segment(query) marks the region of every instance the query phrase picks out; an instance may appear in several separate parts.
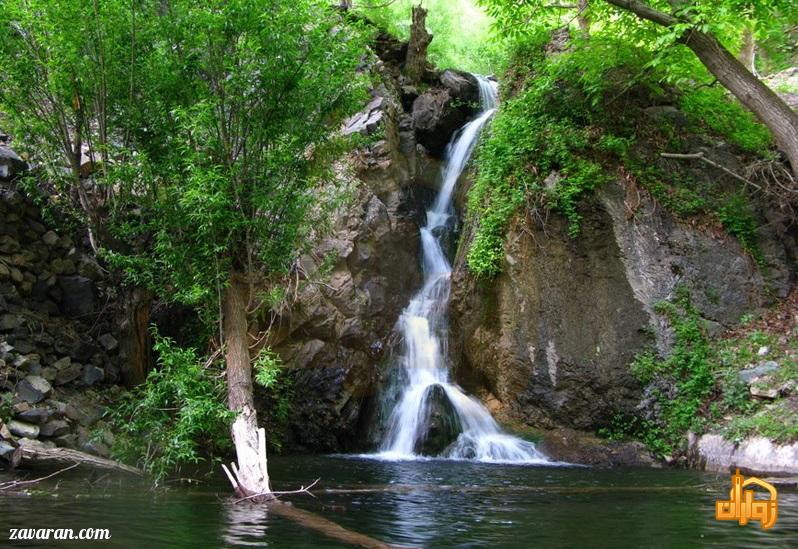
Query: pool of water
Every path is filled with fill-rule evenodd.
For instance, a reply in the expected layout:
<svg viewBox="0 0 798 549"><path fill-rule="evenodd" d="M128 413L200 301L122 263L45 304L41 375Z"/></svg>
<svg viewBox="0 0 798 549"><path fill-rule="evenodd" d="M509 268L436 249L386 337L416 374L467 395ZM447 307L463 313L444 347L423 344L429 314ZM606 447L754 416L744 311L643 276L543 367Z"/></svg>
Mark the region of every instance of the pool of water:
<svg viewBox="0 0 798 549"><path fill-rule="evenodd" d="M269 462L275 490L289 490L321 477L314 491L315 499L306 495L285 497L298 508L316 513L344 527L395 545L436 548L457 547L559 547L798 547L798 493L780 493L778 521L773 529L763 532L756 523L745 526L714 520L714 500L728 496L729 476L670 470L607 470L577 467L514 466L438 460L394 462L340 456L274 457ZM233 502L221 476L200 485L153 492L145 484L98 475L88 479L72 470L40 487L52 494L0 495L0 547L100 546L86 542L8 542L8 528L109 528L113 537L103 547L282 547L332 548L349 546L269 511L265 506Z"/></svg>

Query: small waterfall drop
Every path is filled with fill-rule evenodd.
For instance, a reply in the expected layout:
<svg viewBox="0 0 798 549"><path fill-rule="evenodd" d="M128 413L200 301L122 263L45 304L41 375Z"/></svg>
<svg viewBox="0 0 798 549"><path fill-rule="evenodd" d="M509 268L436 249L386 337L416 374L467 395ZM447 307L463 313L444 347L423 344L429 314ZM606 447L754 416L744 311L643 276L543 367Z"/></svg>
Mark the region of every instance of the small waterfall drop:
<svg viewBox="0 0 798 549"><path fill-rule="evenodd" d="M380 447L379 457L390 459L413 459L423 452L419 450L435 428L432 424L436 419L440 422L440 407L445 406L448 429L454 440L446 440L446 447L435 451L439 457L501 462L532 463L550 463L533 444L503 432L486 408L476 399L465 394L460 387L450 381L446 358L447 314L451 284L451 266L442 247L442 237L453 228L454 216L452 197L456 184L472 154L482 129L495 112L497 101L496 83L478 76L482 109L479 115L456 132L446 149L446 160L441 175L441 188L433 205L426 213L426 225L420 229L424 285L406 307L398 322L398 329L403 337L404 352L401 358L402 380L398 401L390 415L386 435Z"/></svg>

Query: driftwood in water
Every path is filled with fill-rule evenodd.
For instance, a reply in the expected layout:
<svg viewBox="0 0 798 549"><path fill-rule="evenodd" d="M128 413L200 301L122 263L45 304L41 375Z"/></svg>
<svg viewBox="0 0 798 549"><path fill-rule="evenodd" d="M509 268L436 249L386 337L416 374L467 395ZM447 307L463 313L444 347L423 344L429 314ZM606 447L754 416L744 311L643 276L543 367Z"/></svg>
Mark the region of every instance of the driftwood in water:
<svg viewBox="0 0 798 549"><path fill-rule="evenodd" d="M389 549L397 547L387 544L369 536L355 532L314 513L299 509L287 503L274 499L269 505L268 510L278 515L293 521L304 527L314 530L324 535L351 545L373 549Z"/></svg>
<svg viewBox="0 0 798 549"><path fill-rule="evenodd" d="M30 463L49 465L66 465L77 464L99 469L118 471L141 476L143 472L136 468L109 459L103 458L68 448L48 448L37 445L23 445L18 448L21 453L21 464Z"/></svg>

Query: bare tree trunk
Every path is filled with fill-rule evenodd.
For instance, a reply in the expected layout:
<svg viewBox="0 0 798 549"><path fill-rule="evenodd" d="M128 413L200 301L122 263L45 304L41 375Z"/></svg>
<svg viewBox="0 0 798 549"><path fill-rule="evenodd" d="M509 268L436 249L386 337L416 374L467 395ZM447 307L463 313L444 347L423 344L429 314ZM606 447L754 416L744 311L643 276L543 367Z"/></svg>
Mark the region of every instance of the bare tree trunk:
<svg viewBox="0 0 798 549"><path fill-rule="evenodd" d="M138 286L128 290L125 301L124 312L125 317L122 323L124 331L123 349L127 358L121 373L126 387L133 387L144 382L152 366L149 328L152 298L151 292Z"/></svg>
<svg viewBox="0 0 798 549"><path fill-rule="evenodd" d="M420 82L428 68L427 51L429 45L433 37L426 29L425 23L427 11L419 5L412 8L412 22L410 36L406 58L404 72L411 82Z"/></svg>
<svg viewBox="0 0 798 549"><path fill-rule="evenodd" d="M586 13L588 6L588 0L579 0L577 4L578 13L577 16L577 20L580 30L585 37L589 36L590 21Z"/></svg>
<svg viewBox="0 0 798 549"><path fill-rule="evenodd" d="M793 173L798 177L798 114L789 107L781 98L740 63L713 35L690 29L681 37L681 42L690 48L713 75L728 90L766 126L771 130L779 147L783 150L791 165ZM606 2L634 13L639 17L667 27L672 26L681 21L672 15L662 12L636 0L605 0Z"/></svg>
<svg viewBox="0 0 798 549"><path fill-rule="evenodd" d="M741 50L738 56L739 61L750 71L756 76L755 60L756 44L751 27L746 25L743 36L743 42Z"/></svg>
<svg viewBox="0 0 798 549"><path fill-rule="evenodd" d="M265 444L265 431L258 428L256 411L254 405L252 376L248 340L248 327L246 315L247 287L234 272L223 298L223 322L226 351L226 361L229 408L237 414L232 427L231 432L238 462L225 471L236 493L243 497L261 494L267 499L270 491Z"/></svg>

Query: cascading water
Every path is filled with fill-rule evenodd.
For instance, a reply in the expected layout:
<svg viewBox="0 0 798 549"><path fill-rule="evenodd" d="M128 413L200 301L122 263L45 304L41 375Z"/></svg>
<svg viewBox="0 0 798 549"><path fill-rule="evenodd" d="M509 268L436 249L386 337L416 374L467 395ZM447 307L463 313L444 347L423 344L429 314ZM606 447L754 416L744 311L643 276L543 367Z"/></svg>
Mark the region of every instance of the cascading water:
<svg viewBox="0 0 798 549"><path fill-rule="evenodd" d="M452 197L456 184L470 157L482 129L495 111L497 100L496 83L478 76L482 106L482 111L477 118L463 126L453 137L446 150L446 160L441 177L441 189L431 209L426 212L426 225L420 229L423 258L424 284L403 312L398 324L405 345L402 358L403 382L398 401L389 418L387 434L380 448L380 456L389 459L417 458L419 446L429 434L435 401L448 400L447 407L459 433L440 453L440 457L506 462L543 463L549 462L531 443L504 433L490 414L478 400L465 394L458 386L450 381L446 358L447 312L451 283L451 266L443 250L441 238L452 229L454 212Z"/></svg>

